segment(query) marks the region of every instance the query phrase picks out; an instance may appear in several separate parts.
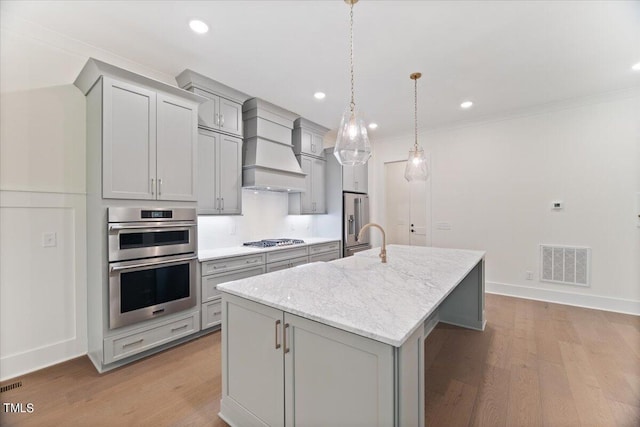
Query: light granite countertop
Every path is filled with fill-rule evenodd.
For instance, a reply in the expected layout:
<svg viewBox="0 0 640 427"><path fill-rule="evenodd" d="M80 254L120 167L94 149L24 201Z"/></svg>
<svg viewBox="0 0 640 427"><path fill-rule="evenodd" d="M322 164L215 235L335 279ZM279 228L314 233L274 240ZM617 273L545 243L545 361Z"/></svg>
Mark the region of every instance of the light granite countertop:
<svg viewBox="0 0 640 427"><path fill-rule="evenodd" d="M244 246L237 246L220 248L203 250L198 249L198 260L201 262L234 256L250 255L260 253L288 249L316 244L331 242L341 240L338 238L322 238L318 237L310 238L302 238L305 243L301 244L264 248L260 248Z"/></svg>
<svg viewBox="0 0 640 427"><path fill-rule="evenodd" d="M218 285L219 290L350 332L398 347L419 327L442 301L485 255L485 251L387 245L388 263L382 264L378 256L380 249L376 248L361 252L354 256L326 263L318 262Z"/></svg>

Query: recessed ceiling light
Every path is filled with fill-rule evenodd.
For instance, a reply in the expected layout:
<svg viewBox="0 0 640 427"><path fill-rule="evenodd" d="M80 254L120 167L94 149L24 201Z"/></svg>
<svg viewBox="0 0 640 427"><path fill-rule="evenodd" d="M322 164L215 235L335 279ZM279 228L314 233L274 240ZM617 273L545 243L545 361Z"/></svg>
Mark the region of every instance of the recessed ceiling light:
<svg viewBox="0 0 640 427"><path fill-rule="evenodd" d="M209 28L207 24L202 21L198 20L191 20L189 23L190 28L195 32L199 34L203 34L208 32Z"/></svg>
<svg viewBox="0 0 640 427"><path fill-rule="evenodd" d="M316 92L315 94L314 92L314 97L319 100L321 100L325 98L326 96L326 94L322 92Z"/></svg>
<svg viewBox="0 0 640 427"><path fill-rule="evenodd" d="M376 128L377 130L378 124L376 123L371 123L368 125L369 129L375 130Z"/></svg>
<svg viewBox="0 0 640 427"><path fill-rule="evenodd" d="M460 107L464 109L468 109L472 107L473 106L473 102L471 101L465 101L460 104Z"/></svg>
<svg viewBox="0 0 640 427"><path fill-rule="evenodd" d="M636 71L640 71L640 62L637 63L632 66L632 70Z"/></svg>

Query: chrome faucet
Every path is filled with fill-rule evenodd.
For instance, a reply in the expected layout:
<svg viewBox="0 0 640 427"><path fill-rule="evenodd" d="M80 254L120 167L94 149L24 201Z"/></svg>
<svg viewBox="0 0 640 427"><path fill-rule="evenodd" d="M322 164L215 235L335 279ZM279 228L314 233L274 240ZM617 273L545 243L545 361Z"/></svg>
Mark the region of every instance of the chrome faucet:
<svg viewBox="0 0 640 427"><path fill-rule="evenodd" d="M379 255L382 263L387 263L386 248L386 235L384 230L379 224L373 223L368 223L362 227L360 231L356 240L360 240L365 230L370 227L374 227L378 228L382 232L382 236L383 240L382 242L381 251Z"/></svg>

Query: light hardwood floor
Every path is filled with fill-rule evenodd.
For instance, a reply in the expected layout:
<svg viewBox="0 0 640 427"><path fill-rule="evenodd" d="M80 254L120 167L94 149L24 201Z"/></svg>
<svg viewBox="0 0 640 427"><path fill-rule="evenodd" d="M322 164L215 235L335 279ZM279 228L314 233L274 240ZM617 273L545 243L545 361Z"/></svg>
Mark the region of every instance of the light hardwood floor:
<svg viewBox="0 0 640 427"><path fill-rule="evenodd" d="M627 427L640 426L640 317L492 295L486 295L487 327L483 333L440 324L430 335L425 343L426 385L427 390L426 421L428 426L604 426ZM0 424L10 426L227 426L217 417L221 388L220 357L220 333L216 332L196 340L103 375L98 375L86 356L15 379L24 382L22 387L0 394L2 402L33 403L35 410L32 414L0 414Z"/></svg>

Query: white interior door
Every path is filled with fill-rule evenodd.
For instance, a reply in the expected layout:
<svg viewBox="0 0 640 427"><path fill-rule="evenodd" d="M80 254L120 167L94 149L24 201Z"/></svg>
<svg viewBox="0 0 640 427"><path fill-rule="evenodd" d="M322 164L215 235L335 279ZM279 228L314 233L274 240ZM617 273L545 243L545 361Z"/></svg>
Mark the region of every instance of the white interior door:
<svg viewBox="0 0 640 427"><path fill-rule="evenodd" d="M387 237L388 243L393 244L424 246L430 245L430 237L427 232L429 228L429 221L427 213L429 209L428 187L429 181L408 182L404 176L406 161L399 161L385 163L385 210Z"/></svg>

